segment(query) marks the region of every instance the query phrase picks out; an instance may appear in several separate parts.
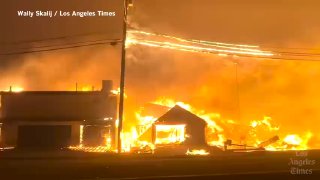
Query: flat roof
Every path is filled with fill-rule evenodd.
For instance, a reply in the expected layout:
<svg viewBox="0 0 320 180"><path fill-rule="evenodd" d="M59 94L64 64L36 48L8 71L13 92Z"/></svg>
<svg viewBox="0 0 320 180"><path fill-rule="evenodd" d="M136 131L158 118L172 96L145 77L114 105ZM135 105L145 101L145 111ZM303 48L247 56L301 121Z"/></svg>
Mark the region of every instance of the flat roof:
<svg viewBox="0 0 320 180"><path fill-rule="evenodd" d="M11 91L13 92L5 91L0 91L0 95L10 95L27 94L105 94L105 93L113 95L111 92L97 91L27 91L15 92Z"/></svg>

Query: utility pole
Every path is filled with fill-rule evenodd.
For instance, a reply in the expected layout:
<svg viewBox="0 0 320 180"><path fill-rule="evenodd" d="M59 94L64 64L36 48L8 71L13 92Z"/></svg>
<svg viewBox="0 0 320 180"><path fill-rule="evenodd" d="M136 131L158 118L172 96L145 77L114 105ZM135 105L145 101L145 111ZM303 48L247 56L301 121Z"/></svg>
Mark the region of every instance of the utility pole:
<svg viewBox="0 0 320 180"><path fill-rule="evenodd" d="M123 31L122 50L121 61L120 80L120 90L119 107L119 111L118 118L119 120L117 136L118 138L118 144L117 149L118 147L118 153L121 153L122 149L122 143L121 134L123 125L123 121L124 103L124 93L125 79L125 75L126 55L126 45L127 25L127 16L128 0L124 0L123 19Z"/></svg>

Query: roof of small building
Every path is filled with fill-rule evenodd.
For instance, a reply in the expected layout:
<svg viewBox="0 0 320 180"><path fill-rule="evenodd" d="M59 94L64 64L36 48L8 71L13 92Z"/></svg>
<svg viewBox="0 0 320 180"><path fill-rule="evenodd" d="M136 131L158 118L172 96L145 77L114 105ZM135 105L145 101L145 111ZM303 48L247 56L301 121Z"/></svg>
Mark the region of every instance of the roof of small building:
<svg viewBox="0 0 320 180"><path fill-rule="evenodd" d="M205 120L192 113L185 109L177 105L176 105L158 119L155 123L156 124L184 124L197 125L201 125L206 126L206 124L207 124Z"/></svg>

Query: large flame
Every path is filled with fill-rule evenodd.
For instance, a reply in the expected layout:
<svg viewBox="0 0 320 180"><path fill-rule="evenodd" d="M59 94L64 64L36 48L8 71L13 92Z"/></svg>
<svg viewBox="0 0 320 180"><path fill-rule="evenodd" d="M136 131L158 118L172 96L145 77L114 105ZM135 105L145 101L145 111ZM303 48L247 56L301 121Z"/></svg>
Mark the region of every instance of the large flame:
<svg viewBox="0 0 320 180"><path fill-rule="evenodd" d="M226 132L229 131L228 127L235 124L239 126L240 125L233 120L221 120L220 114L216 113L207 113L203 110L199 110L191 106L190 104L173 100L173 99L162 97L152 102L152 103L170 108L174 107L176 104L200 117L207 122L207 141L208 145L222 148L224 146L228 136ZM136 111L137 125L131 127L130 131L125 131L121 133L122 143L122 152L131 152L133 148L143 149L145 147L152 149L156 147L152 142L140 140L139 137L147 131L158 118L151 114L147 115L142 115L140 110ZM277 135L280 131L280 127L273 122L272 121L271 117L265 117L261 120L253 120L247 125L244 124L243 127L250 127L245 137L249 137L243 141L247 143L248 147L254 147L258 148L261 143L267 139L261 139L261 137L269 137L264 135ZM305 135L291 134L284 135L280 141L271 144L264 147L265 149L270 151L295 150L305 150L309 148L308 143L312 136L312 132L307 132ZM156 125L156 132L159 132L158 137L155 143L158 144L178 144L184 141L188 136L185 132L185 125ZM113 151L110 147L105 146L91 147L84 147L81 145L77 147L69 147L73 150L81 150L87 152L102 152ZM186 154L189 155L206 155L210 154L206 150L202 149L200 150L188 150ZM225 123L220 126L215 120ZM138 131L137 126L142 127ZM240 134L236 134L232 136L240 136ZM160 136L161 132L163 137ZM108 144L108 139L107 140L106 144Z"/></svg>
<svg viewBox="0 0 320 180"><path fill-rule="evenodd" d="M294 134L289 134L285 135L281 130L280 126L273 122L271 117L266 116L261 120L253 120L248 123L250 124L241 124L237 123L233 120L223 120L219 113L207 113L203 110L197 109L187 103L176 101L169 98L162 97L152 102L152 103L171 108L178 105L193 113L203 119L207 122L207 141L208 145L213 146L223 147L227 139L237 136L244 136L240 134L234 134L230 136L227 132L229 132L233 125L237 125L238 129L245 129L245 134L242 142L238 142L243 144L243 146L260 148L262 147L266 149L271 151L280 150L305 150L309 148L308 143L312 136L312 132L308 132L304 135ZM143 116L137 112L137 117L140 123L145 123L149 126L157 119L151 115ZM269 138L279 134L284 134L280 140L271 143L264 146L260 145ZM173 143L177 137L170 137Z"/></svg>

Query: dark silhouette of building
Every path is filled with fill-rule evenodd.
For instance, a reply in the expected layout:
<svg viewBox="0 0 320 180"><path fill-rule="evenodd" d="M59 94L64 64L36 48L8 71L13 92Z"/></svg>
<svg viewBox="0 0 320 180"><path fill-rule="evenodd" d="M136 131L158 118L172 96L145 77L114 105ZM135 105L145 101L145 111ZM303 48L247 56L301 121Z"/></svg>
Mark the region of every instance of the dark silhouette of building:
<svg viewBox="0 0 320 180"><path fill-rule="evenodd" d="M115 124L117 108L117 96L111 93L112 87L112 81L104 79L101 91L36 91L8 92L1 92L1 110L2 136L2 143L7 146L26 147L48 147L50 148L65 147L82 143L99 145L107 135L111 139L113 145L115 140ZM99 134L100 136L95 143L91 139L92 134Z"/></svg>

